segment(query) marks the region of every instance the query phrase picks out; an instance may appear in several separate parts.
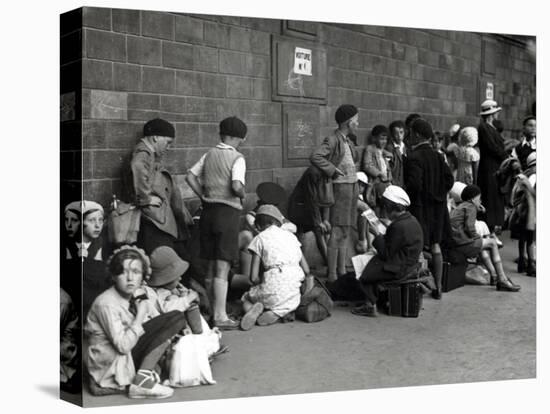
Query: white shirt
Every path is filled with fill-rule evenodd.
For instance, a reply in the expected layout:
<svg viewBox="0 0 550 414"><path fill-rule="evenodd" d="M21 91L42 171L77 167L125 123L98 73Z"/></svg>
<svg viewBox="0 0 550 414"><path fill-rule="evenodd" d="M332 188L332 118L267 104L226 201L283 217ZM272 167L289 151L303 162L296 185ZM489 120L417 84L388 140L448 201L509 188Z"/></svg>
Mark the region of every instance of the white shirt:
<svg viewBox="0 0 550 414"><path fill-rule="evenodd" d="M243 185L245 184L246 164L244 157L238 157L235 161L232 167L232 181L240 181ZM188 171L197 177L201 177L204 166L204 161L207 154L205 153ZM215 147L222 149L227 149L235 151L237 150L235 148L222 142L221 142Z"/></svg>
<svg viewBox="0 0 550 414"><path fill-rule="evenodd" d="M536 137L535 137L530 141L529 142L525 136L523 136L520 146L523 147L525 144L534 150L536 150ZM512 151L512 156L516 158L518 158L515 146Z"/></svg>
<svg viewBox="0 0 550 414"><path fill-rule="evenodd" d="M399 144L394 143L396 142L392 142L394 147L399 149L401 155L405 154L404 153L404 143L402 142Z"/></svg>

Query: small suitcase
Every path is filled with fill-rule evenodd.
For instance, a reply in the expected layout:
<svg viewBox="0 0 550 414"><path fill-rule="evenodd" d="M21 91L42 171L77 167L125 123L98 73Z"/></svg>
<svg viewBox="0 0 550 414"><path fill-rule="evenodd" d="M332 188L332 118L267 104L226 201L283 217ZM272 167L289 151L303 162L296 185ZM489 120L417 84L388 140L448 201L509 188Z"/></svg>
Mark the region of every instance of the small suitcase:
<svg viewBox="0 0 550 414"><path fill-rule="evenodd" d="M390 315L392 316L413 317L418 317L422 305L423 291L418 281L410 281L403 283L398 282L381 284L378 305Z"/></svg>
<svg viewBox="0 0 550 414"><path fill-rule="evenodd" d="M445 293L464 286L465 284L465 276L468 264L467 262L455 263L443 262L442 287L442 291Z"/></svg>

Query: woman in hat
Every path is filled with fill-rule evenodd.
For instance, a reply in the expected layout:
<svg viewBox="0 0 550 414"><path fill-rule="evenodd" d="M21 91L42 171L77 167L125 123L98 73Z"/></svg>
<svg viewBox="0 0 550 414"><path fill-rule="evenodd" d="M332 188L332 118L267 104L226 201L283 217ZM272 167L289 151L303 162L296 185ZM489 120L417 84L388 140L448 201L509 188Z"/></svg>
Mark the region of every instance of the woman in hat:
<svg viewBox="0 0 550 414"><path fill-rule="evenodd" d="M353 308L351 312L356 315L373 317L377 315L376 304L378 297L377 286L378 282L397 280L408 278L412 276L416 277L416 272L419 266L419 258L423 248L423 233L419 222L406 210L410 205L410 200L407 194L401 187L391 185L386 188L382 196L382 203L388 218L391 222L384 235L379 234L376 228L372 227L371 231L376 235L373 244L378 253L368 263L359 279L360 285L366 296L366 302L360 306Z"/></svg>
<svg viewBox="0 0 550 414"><path fill-rule="evenodd" d="M130 398L152 398L156 399L169 397L174 393L171 388L161 385L159 375L155 370L173 338L185 327L185 319L181 317L181 312L171 312L160 315L148 298L140 292L144 279L148 279L151 272L150 262L144 251L134 246L123 246L114 252L107 264L112 283L111 287L97 297L90 310L84 329L87 346L84 352L84 358L90 377L90 391L95 395L103 395L119 393L127 393Z"/></svg>
<svg viewBox="0 0 550 414"><path fill-rule="evenodd" d="M511 198L513 207L513 211L510 220L510 227L513 237L518 237L518 248L519 252L518 267L518 273L526 272L528 276L536 276L535 240L536 232L536 152L531 152L525 161L527 167L523 173L518 175L513 188Z"/></svg>
<svg viewBox="0 0 550 414"><path fill-rule="evenodd" d="M163 245L176 248L175 241L183 241L189 238L188 226L192 224L192 219L183 202L177 186L174 183L171 175L163 165L163 158L175 138L175 130L172 124L160 118L156 118L146 123L143 130L144 137L137 145L132 153L131 167L133 182L137 205L142 212L142 216L137 244L149 254L157 247Z"/></svg>
<svg viewBox="0 0 550 414"><path fill-rule="evenodd" d="M461 196L462 202L451 212L450 217L452 231L453 249L463 254L467 257L474 257L481 256L482 261L489 272L491 276L491 284L496 286L497 290L516 292L520 290L520 286L513 283L509 277L504 273L502 262L499 252L498 246L495 239L491 237L483 238L479 235L476 229L476 219L478 212L485 210L481 203L481 192L478 186L472 185L468 185L462 191Z"/></svg>
<svg viewBox="0 0 550 414"><path fill-rule="evenodd" d="M335 119L338 126L330 136L326 137L320 146L314 150L310 158L310 162L322 171L326 178L332 179L334 198L334 203L330 209L330 223L331 229L328 244L328 281L335 281L337 277L346 274L347 247L347 239L350 233L350 227L356 225L357 209L357 198L358 192L355 162L357 158L357 152L354 145L348 136L357 134L359 123L358 109L353 105L346 104L341 106L336 110Z"/></svg>
<svg viewBox="0 0 550 414"><path fill-rule="evenodd" d="M480 157L477 175L477 184L481 190L481 200L486 209L486 222L493 235L501 228L504 222L504 196L500 193L498 183L495 174L501 164L507 157L504 145L504 141L502 137L495 127L494 122L497 118L502 108L498 106L496 101L492 100L487 100L482 103L480 115L481 121L478 127L478 145L480 152Z"/></svg>
<svg viewBox="0 0 550 414"><path fill-rule="evenodd" d="M300 302L300 288L305 275L309 274L309 267L302 253L298 239L291 233L282 229L283 216L274 205L262 205L258 210L256 216L256 225L260 233L251 242L248 247L253 256L251 267L250 280L253 285L242 297L245 314L241 321L241 329L248 330L256 323L260 325L268 325L274 323L297 308ZM260 272L260 263L263 268L263 273Z"/></svg>

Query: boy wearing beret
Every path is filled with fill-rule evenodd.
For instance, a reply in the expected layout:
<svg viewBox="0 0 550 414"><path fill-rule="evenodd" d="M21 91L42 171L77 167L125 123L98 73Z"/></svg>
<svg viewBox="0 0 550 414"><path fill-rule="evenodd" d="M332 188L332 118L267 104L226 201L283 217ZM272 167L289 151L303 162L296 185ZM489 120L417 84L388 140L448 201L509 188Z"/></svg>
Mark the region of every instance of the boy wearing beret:
<svg viewBox="0 0 550 414"><path fill-rule="evenodd" d="M230 117L220 121L219 130L221 142L202 156L198 162L189 169L186 179L187 183L200 199L202 203L203 210L199 224L200 236L200 256L208 261L208 268L206 280L206 288L213 300L213 324L221 329L235 329L239 328L239 323L229 318L226 312L226 299L228 288L228 275L232 261L239 259L238 236L240 228L240 213L242 209L242 201L245 196L245 180L246 166L244 157L237 149L245 139L247 131L247 125L237 117Z"/></svg>
<svg viewBox="0 0 550 414"><path fill-rule="evenodd" d="M310 158L311 164L321 170L323 174L333 182L334 203L330 209L330 220L331 230L328 245L328 275L329 281L335 281L337 277L346 274L346 245L351 226L356 224L358 189L355 163L357 159L357 152L348 135L356 135L359 125L359 115L356 106L346 104L339 107L334 115L338 126L332 135L326 137L322 143L313 153Z"/></svg>
<svg viewBox="0 0 550 414"><path fill-rule="evenodd" d="M143 132L144 137L136 146L132 156L131 167L137 206L141 209L142 217L137 244L149 254L157 247L165 245L175 249L175 241L188 239L188 230L186 226L191 222L189 213L184 205L178 189L174 183L171 175L163 165L163 158L175 137L175 130L172 124L160 118L156 118L146 123Z"/></svg>
<svg viewBox="0 0 550 414"><path fill-rule="evenodd" d="M410 133L411 150L406 159L404 170L405 188L410 198L410 211L420 223L423 230L424 240L424 245L432 251L433 272L436 285L436 289L432 292L432 296L437 299L441 299L441 282L443 267L443 262L440 244L446 229L450 234L450 227L447 206L447 194L454 184L454 178L449 167L445 162L441 154L437 153L431 146L430 141L434 135L431 125L423 119L419 118L411 124Z"/></svg>

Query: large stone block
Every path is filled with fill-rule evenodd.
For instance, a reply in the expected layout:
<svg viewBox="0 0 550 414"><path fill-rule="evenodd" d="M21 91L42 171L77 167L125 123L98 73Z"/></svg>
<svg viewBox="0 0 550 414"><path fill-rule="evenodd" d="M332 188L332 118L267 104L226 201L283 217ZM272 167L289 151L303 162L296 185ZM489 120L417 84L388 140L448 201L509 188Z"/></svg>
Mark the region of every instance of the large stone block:
<svg viewBox="0 0 550 414"><path fill-rule="evenodd" d="M112 23L114 31L119 32L140 35L140 10L120 9L112 9Z"/></svg>
<svg viewBox="0 0 550 414"><path fill-rule="evenodd" d="M213 123L205 124L203 123L198 125L198 135L196 145L202 147L208 148L212 147L216 145L220 142L219 129L219 123Z"/></svg>
<svg viewBox="0 0 550 414"><path fill-rule="evenodd" d="M226 96L229 98L252 98L253 96L252 79L243 77L227 76L227 87Z"/></svg>
<svg viewBox="0 0 550 414"><path fill-rule="evenodd" d="M106 179L104 180L86 180L82 182L82 195L85 200L91 200L95 201L99 203L106 209L109 204L110 200L112 199L113 189L112 185L114 180Z"/></svg>
<svg viewBox="0 0 550 414"><path fill-rule="evenodd" d="M128 112L128 120L133 121L139 121L146 122L150 120L161 116L159 111L149 110L143 110L129 109Z"/></svg>
<svg viewBox="0 0 550 414"><path fill-rule="evenodd" d="M403 43L393 42L392 45L392 53L391 57L395 59L402 60L404 60L406 55L406 47Z"/></svg>
<svg viewBox="0 0 550 414"><path fill-rule="evenodd" d="M106 124L105 134L106 132L107 144L108 148L117 149L126 149L131 151L136 144L143 136L143 124L141 123L122 121L108 121Z"/></svg>
<svg viewBox="0 0 550 414"><path fill-rule="evenodd" d="M60 14L60 35L63 36L72 32L76 30L82 30L82 18L83 8L79 8Z"/></svg>
<svg viewBox="0 0 550 414"><path fill-rule="evenodd" d="M271 94L271 90L270 88L271 84L269 80L265 79L253 78L253 98L259 100L263 100L265 101L270 100Z"/></svg>
<svg viewBox="0 0 550 414"><path fill-rule="evenodd" d="M212 97L221 98L225 97L226 89L226 77L222 75L217 75L205 73L200 75L200 82L201 86L202 96L207 97Z"/></svg>
<svg viewBox="0 0 550 414"><path fill-rule="evenodd" d="M163 66L168 67L182 69L194 69L194 49L192 45L169 42L162 42L162 62Z"/></svg>
<svg viewBox="0 0 550 414"><path fill-rule="evenodd" d="M218 49L209 47L198 46L194 46L194 52L193 56L194 66L193 66L195 70L211 72L218 72Z"/></svg>
<svg viewBox="0 0 550 414"><path fill-rule="evenodd" d="M274 19L260 18L256 18L240 17L240 25L254 30L268 32L276 34L280 34L281 28L281 20Z"/></svg>
<svg viewBox="0 0 550 414"><path fill-rule="evenodd" d="M84 29L86 57L94 59L99 59L126 62L126 44L125 35L114 33L90 29Z"/></svg>
<svg viewBox="0 0 550 414"><path fill-rule="evenodd" d="M119 63L113 63L113 85L115 90L120 91L141 91L141 67L137 65L131 65Z"/></svg>
<svg viewBox="0 0 550 414"><path fill-rule="evenodd" d="M142 77L143 81L143 91L162 94L162 93L171 94L175 92L175 74L173 70L143 67Z"/></svg>
<svg viewBox="0 0 550 414"><path fill-rule="evenodd" d="M209 22L204 22L204 41L207 45L226 49L229 48L229 38L230 27L226 25L222 25L216 22L213 23Z"/></svg>
<svg viewBox="0 0 550 414"><path fill-rule="evenodd" d="M176 71L176 94L180 95L189 96L201 96L203 92L202 89L201 74L196 72L186 71Z"/></svg>
<svg viewBox="0 0 550 414"><path fill-rule="evenodd" d="M174 39L174 15L159 12L149 11L141 11L142 29L142 35L150 37L172 40Z"/></svg>
<svg viewBox="0 0 550 414"><path fill-rule="evenodd" d="M269 55L270 53L270 34L265 32L257 31L252 31L251 36L250 45L251 43L251 51L258 54Z"/></svg>
<svg viewBox="0 0 550 414"><path fill-rule="evenodd" d="M82 125L82 149L106 148L106 122L102 120L83 120Z"/></svg>
<svg viewBox="0 0 550 414"><path fill-rule="evenodd" d="M99 90L91 90L90 97L91 118L96 119L127 119L127 92L118 92Z"/></svg>
<svg viewBox="0 0 550 414"><path fill-rule="evenodd" d="M279 103L268 103L266 107L266 112L267 122L273 124L279 124L281 123L282 113L281 104Z"/></svg>
<svg viewBox="0 0 550 414"><path fill-rule="evenodd" d="M256 189L259 184L265 182L273 182L274 177L273 170L248 170L245 177L246 189L247 192L255 194Z"/></svg>
<svg viewBox="0 0 550 414"><path fill-rule="evenodd" d="M175 16L175 40L178 41L188 42L191 43L202 42L204 32L203 21L192 17L179 15L180 16Z"/></svg>
<svg viewBox="0 0 550 414"><path fill-rule="evenodd" d="M129 160L132 154L127 150L97 150L93 152L93 179L114 178L120 178L123 165L129 165Z"/></svg>
<svg viewBox="0 0 550 414"><path fill-rule="evenodd" d="M176 134L175 139L172 144L172 147L177 148L187 148L191 146L199 146L199 124L193 123L174 123Z"/></svg>
<svg viewBox="0 0 550 414"><path fill-rule="evenodd" d="M252 32L250 29L243 28L232 26L229 29L229 48L235 50L247 52L251 52L252 48L251 44Z"/></svg>
<svg viewBox="0 0 550 414"><path fill-rule="evenodd" d="M77 60L82 58L82 31L78 30L64 36L60 38L60 64L62 65L66 63L73 62Z"/></svg>
<svg viewBox="0 0 550 414"><path fill-rule="evenodd" d="M127 100L129 109L154 110L160 110L160 96L158 95L146 94L130 93Z"/></svg>
<svg viewBox="0 0 550 414"><path fill-rule="evenodd" d="M84 27L88 27L107 30L111 30L111 9L107 8L89 7L82 7L82 23Z"/></svg>
<svg viewBox="0 0 550 414"><path fill-rule="evenodd" d="M127 36L127 42L128 62L152 66L160 66L162 62L162 53L161 42L160 40L141 37L133 36Z"/></svg>

